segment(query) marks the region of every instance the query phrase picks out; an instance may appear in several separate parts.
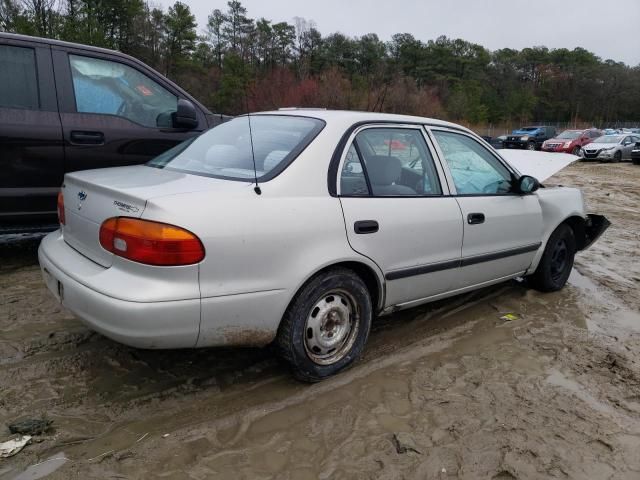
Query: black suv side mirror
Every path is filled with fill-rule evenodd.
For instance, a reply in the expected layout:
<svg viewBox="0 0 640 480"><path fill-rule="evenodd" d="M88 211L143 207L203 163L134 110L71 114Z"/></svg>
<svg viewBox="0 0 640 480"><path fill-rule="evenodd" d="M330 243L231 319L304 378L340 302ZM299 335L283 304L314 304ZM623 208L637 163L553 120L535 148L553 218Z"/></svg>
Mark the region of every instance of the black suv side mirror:
<svg viewBox="0 0 640 480"><path fill-rule="evenodd" d="M529 194L534 192L539 189L540 185L537 179L528 175L524 175L517 179L516 186L517 192L523 194Z"/></svg>
<svg viewBox="0 0 640 480"><path fill-rule="evenodd" d="M177 103L177 109L173 116L173 128L183 128L192 129L198 126L197 114L195 106L189 100L183 99L179 99Z"/></svg>

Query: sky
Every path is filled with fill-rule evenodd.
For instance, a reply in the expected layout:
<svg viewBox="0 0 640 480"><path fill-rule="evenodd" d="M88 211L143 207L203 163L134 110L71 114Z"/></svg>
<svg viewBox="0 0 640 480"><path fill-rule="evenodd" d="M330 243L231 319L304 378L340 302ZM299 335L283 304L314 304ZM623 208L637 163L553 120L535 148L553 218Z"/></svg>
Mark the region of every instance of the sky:
<svg viewBox="0 0 640 480"><path fill-rule="evenodd" d="M603 59L621 61L632 66L640 65L640 0L393 0L389 1L367 0L241 0L250 18L265 18L274 22L285 21L293 24L295 16L314 21L323 36L337 31L350 36L360 36L367 33L376 33L383 40L389 40L394 33L410 33L423 42L444 35L453 38L460 38L482 45L491 50L507 47L517 49L534 46L572 49L580 45ZM214 9L226 10L226 0L183 0L197 17L199 31L204 31L209 13ZM174 0L159 0L166 9Z"/></svg>

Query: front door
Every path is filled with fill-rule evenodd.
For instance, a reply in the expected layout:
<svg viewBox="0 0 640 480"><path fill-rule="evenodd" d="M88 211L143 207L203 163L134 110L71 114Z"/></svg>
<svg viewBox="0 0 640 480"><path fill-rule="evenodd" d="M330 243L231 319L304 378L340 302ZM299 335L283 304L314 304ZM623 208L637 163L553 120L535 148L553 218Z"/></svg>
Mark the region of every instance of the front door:
<svg viewBox="0 0 640 480"><path fill-rule="evenodd" d="M540 244L542 233L542 213L537 194L524 195L513 193L512 186L516 176L498 157L470 135L445 129L432 129L431 132L438 146L439 154L444 161L448 177L455 188L456 198L462 213L464 224L461 267L456 284L456 288L463 288L522 274L529 267Z"/></svg>
<svg viewBox="0 0 640 480"><path fill-rule="evenodd" d="M437 165L430 152L424 131L420 126L368 126L356 131L343 155L340 171L338 191L343 209L348 240L353 249L375 261L384 273L386 281L386 298L385 307L413 302L448 291L454 282L460 259L462 242L462 218L455 198L449 197L441 166Z"/></svg>
<svg viewBox="0 0 640 480"><path fill-rule="evenodd" d="M199 127L191 130L173 127L172 114L176 112L178 97L135 66L124 63L115 58L91 56L82 51L68 51L54 46L53 54L57 81L61 88L61 117L65 145L66 171L140 164L145 162L204 130L206 121L202 115Z"/></svg>
<svg viewBox="0 0 640 480"><path fill-rule="evenodd" d="M61 127L57 109L56 94L52 71L50 47L22 40L4 39L0 47L0 222L21 222L29 220L55 221L56 197L62 183L64 163L64 156Z"/></svg>

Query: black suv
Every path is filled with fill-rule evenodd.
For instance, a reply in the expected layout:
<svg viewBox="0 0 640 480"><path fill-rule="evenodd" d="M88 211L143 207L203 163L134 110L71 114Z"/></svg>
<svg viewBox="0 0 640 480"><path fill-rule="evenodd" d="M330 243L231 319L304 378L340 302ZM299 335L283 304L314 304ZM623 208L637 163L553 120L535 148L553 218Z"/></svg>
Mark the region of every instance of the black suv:
<svg viewBox="0 0 640 480"><path fill-rule="evenodd" d="M503 148L512 148L532 150L540 150L544 141L555 137L556 133L555 127L545 126L527 126L513 131L512 133L507 136L503 143Z"/></svg>
<svg viewBox="0 0 640 480"><path fill-rule="evenodd" d="M94 168L140 164L185 140L224 121L222 116L213 114L177 85L136 59L116 51L52 40L0 32L0 233L30 231L55 222L57 194L66 172Z"/></svg>

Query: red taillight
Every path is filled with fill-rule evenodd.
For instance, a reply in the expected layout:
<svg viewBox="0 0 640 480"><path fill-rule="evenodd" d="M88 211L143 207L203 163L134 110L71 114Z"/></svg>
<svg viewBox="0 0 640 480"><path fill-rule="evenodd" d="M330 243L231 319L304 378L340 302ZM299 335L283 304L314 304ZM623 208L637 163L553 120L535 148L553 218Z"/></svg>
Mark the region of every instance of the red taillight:
<svg viewBox="0 0 640 480"><path fill-rule="evenodd" d="M116 255L141 263L162 266L172 266L193 264L201 261L205 255L204 247L198 237L186 230L179 227L163 223L125 217L113 217L104 221L100 227L99 238L101 246L106 250Z"/></svg>
<svg viewBox="0 0 640 480"><path fill-rule="evenodd" d="M64 199L62 191L59 191L57 198L57 210L59 222L61 225L65 225L66 218L65 217L64 203Z"/></svg>

